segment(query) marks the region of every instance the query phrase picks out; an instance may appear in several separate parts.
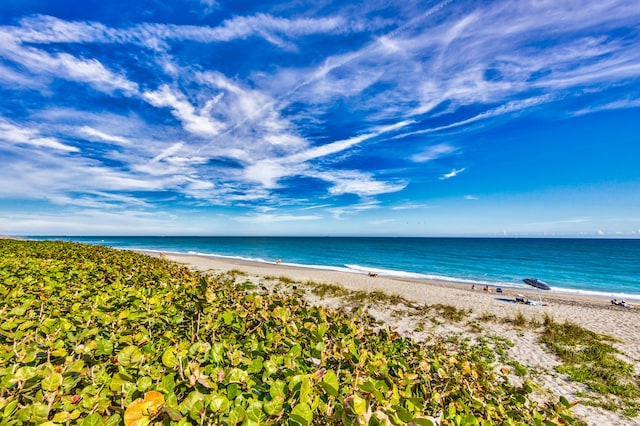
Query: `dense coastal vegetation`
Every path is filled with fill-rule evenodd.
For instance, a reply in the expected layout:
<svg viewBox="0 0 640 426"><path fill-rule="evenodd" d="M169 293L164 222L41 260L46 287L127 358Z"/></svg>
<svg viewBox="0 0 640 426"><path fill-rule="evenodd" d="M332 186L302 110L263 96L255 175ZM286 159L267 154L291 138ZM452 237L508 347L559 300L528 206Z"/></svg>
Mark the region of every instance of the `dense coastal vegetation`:
<svg viewBox="0 0 640 426"><path fill-rule="evenodd" d="M530 396L536 385L526 382L521 386L512 385L483 349L461 342L434 339L422 345L402 337L357 309L349 313L311 306L298 299L247 285L238 285L233 275L206 277L164 260L131 252L70 243L0 240L0 423L5 425L34 424L58 425L235 424L253 425L270 424L314 425L345 424L393 425L406 424L523 425L574 424L569 401L538 402Z"/></svg>

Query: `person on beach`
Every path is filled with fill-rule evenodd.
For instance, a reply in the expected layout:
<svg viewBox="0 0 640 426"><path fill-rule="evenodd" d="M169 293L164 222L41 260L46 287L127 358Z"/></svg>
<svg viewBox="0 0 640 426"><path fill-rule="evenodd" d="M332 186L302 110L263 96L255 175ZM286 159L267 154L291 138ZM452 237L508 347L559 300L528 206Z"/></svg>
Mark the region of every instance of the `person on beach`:
<svg viewBox="0 0 640 426"><path fill-rule="evenodd" d="M629 304L624 300L622 300L618 301L617 299L613 299L612 301L611 299L611 304L614 305L623 307L627 308L631 308L631 305Z"/></svg>

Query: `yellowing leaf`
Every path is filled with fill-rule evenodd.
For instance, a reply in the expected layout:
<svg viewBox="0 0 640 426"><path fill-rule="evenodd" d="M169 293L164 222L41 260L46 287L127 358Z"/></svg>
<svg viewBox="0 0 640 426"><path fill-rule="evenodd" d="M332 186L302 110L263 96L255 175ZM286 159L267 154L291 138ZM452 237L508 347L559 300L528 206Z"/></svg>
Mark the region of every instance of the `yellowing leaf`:
<svg viewBox="0 0 640 426"><path fill-rule="evenodd" d="M51 420L55 423L65 423L70 420L70 413L66 411L56 413Z"/></svg>
<svg viewBox="0 0 640 426"><path fill-rule="evenodd" d="M150 391L146 393L145 394L144 401L147 402L153 403L153 405L156 409L156 412L158 408L164 404L164 396L160 392L154 391Z"/></svg>
<svg viewBox="0 0 640 426"><path fill-rule="evenodd" d="M150 424L152 418L156 416L164 404L164 396L160 393L156 391L151 391L146 393L144 399L139 398L133 401L127 408L124 415L124 420L125 426L145 426Z"/></svg>
<svg viewBox="0 0 640 426"><path fill-rule="evenodd" d="M144 403L142 399L138 398L131 403L127 408L124 415L124 422L125 426L146 426L150 424L150 420L149 417L142 414Z"/></svg>
<svg viewBox="0 0 640 426"><path fill-rule="evenodd" d="M365 413L367 409L367 405L366 400L354 394L353 399L353 408L355 413L360 416L361 415L365 414Z"/></svg>

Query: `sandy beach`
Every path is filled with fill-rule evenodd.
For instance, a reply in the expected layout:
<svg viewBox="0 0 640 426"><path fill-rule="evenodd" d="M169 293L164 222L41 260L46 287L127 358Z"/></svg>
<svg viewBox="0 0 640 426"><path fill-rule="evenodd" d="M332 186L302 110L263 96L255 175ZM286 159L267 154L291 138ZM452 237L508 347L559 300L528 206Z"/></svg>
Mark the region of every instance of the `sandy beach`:
<svg viewBox="0 0 640 426"><path fill-rule="evenodd" d="M499 319L521 317L542 321L546 314L558 322L570 321L595 332L615 337L619 341L613 344L622 353L620 357L635 366L636 374L640 374L640 306L625 308L612 305L608 299L555 293L517 290L517 292L532 300L542 299L543 306L537 306L509 303L497 299L514 299L516 290L505 289L501 295L494 288L484 292L483 287L472 290L470 285L445 282L413 280L327 270L292 267L280 264L255 263L236 260L190 255L162 254L166 259L187 265L201 272L216 273L242 271L241 280L272 288L281 277L286 277L285 282L328 284L336 284L352 291L382 291L390 295L398 295L413 304L427 306L449 305L467 311L465 320L458 322L450 321L419 323L409 315L399 315L397 310L371 303L364 306L372 315L394 327L402 334L420 341L435 337L461 336L477 339L479 335L491 335L506 339L513 343L508 356L532 370L535 381L542 385L543 396L554 400L563 395L570 401L577 400L586 387L582 384L575 383L553 369L561 363L554 354L550 353L537 341L538 337L534 331L513 326L502 321L479 321L490 316ZM579 404L573 409L576 415L590 425L639 425L640 419L628 417L599 408ZM338 298L313 296L312 284L306 284L306 298L309 303L319 304L334 308L344 306ZM159 257L158 253L146 253ZM514 375L513 381L520 380Z"/></svg>

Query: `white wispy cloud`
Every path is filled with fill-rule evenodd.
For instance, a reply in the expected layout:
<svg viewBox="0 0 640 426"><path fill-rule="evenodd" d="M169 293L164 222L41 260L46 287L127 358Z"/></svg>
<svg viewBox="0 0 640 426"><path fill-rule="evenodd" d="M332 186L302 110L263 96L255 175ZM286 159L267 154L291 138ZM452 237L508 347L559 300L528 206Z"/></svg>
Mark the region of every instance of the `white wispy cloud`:
<svg viewBox="0 0 640 426"><path fill-rule="evenodd" d="M111 209L123 207L138 208L151 206L150 200L136 198L134 194L140 191L177 191L191 194L210 184L198 177L195 167L202 162L197 157L183 161L175 155L181 146L155 141L145 146L131 147L123 140L90 127L84 128L62 123L49 123L45 118L48 114L41 114L36 124L26 128L0 119L0 141L10 144L0 147L0 154L11 154L12 160L4 166L4 180L0 193L7 197L17 197L48 200L52 203L60 205ZM78 147L65 144L61 139L42 135L45 129L54 133L68 131L73 140L83 133L93 139L115 141L116 145L129 147L129 151L118 159L116 152L104 152L105 160L100 157L90 158L84 156ZM145 162L153 162L153 154L157 159L154 167L144 167ZM65 117L65 113L53 113L56 120ZM157 145L161 154L152 147Z"/></svg>
<svg viewBox="0 0 640 426"><path fill-rule="evenodd" d="M490 118L497 117L517 112L549 102L555 99L553 95L549 94L516 101L512 101L498 107L486 111L469 118L451 123L446 125L396 135L394 138L400 139L405 137L438 132L467 125L473 123ZM416 159L422 158L420 154L413 157L414 161L421 161Z"/></svg>
<svg viewBox="0 0 640 426"><path fill-rule="evenodd" d="M400 191L406 187L407 181L388 182L376 179L373 174L352 170L341 170L321 171L311 170L306 172L308 176L320 179L331 184L329 188L329 194L336 196L347 194L354 194L363 197L369 197L382 194L396 192Z"/></svg>
<svg viewBox="0 0 640 426"><path fill-rule="evenodd" d="M375 220L368 222L372 225L382 225L390 223L396 222L396 219L388 218L387 219L383 219Z"/></svg>
<svg viewBox="0 0 640 426"><path fill-rule="evenodd" d="M254 161L246 167L245 174L246 178L260 183L268 188L278 188L278 181L289 176L308 176L331 183L329 193L333 195L341 195L347 193L356 194L362 196L368 196L391 192L396 192L401 190L406 186L406 182L387 183L375 180L371 174L354 171L337 171L325 172L306 163L313 160L343 152L365 141L402 128L410 124L410 120L376 128L370 133L304 150L291 155L278 158L270 158Z"/></svg>
<svg viewBox="0 0 640 426"><path fill-rule="evenodd" d="M202 114L202 112L197 110L181 92L172 89L167 85L163 85L156 90L144 92L141 96L155 107L169 107L173 115L183 123L185 129L194 134L205 137L217 136L223 129L225 125L209 116Z"/></svg>
<svg viewBox="0 0 640 426"><path fill-rule="evenodd" d="M459 148L446 143L442 143L434 145L428 147L421 152L412 156L411 159L415 162L426 162L430 161L446 156L452 155L458 152Z"/></svg>
<svg viewBox="0 0 640 426"><path fill-rule="evenodd" d="M52 203L60 206L71 207L78 207L103 210L107 211L116 209L141 208L153 208L152 204L134 197L120 194L112 194L104 192L89 192L82 195L73 197L65 195L52 194L48 198Z"/></svg>
<svg viewBox="0 0 640 426"><path fill-rule="evenodd" d="M76 147L65 144L53 137L42 136L39 131L32 128L27 128L13 124L5 120L0 117L0 140L14 144L19 144L42 148L47 148L67 152L77 152L80 150Z"/></svg>
<svg viewBox="0 0 640 426"><path fill-rule="evenodd" d="M13 235L59 235L63 234L70 235L84 234L89 235L96 233L102 235L120 235L124 234L147 235L160 235L182 233L196 234L202 232L202 228L194 227L177 222L175 216L161 212L152 213L128 209L125 214L120 210L113 211L91 208L80 210L64 210L61 216L60 210L48 212L13 214L3 215L0 219L0 229Z"/></svg>
<svg viewBox="0 0 640 426"><path fill-rule="evenodd" d="M93 194L99 197L99 193L114 192L158 191L176 185L171 179L152 179L148 176L132 174L107 167L92 160L88 160L77 156L59 155L59 151L53 152L41 152L27 157L17 158L5 167L6 174L4 178L5 185L0 186L0 194L9 197L20 197L36 199L59 199L63 197L82 198L84 194Z"/></svg>
<svg viewBox="0 0 640 426"><path fill-rule="evenodd" d="M287 176L298 175L302 173L305 168L298 165L298 167L294 169L293 164L285 164L277 159L266 159L264 160L256 161L246 167L244 171L244 177L251 181L260 183L264 188L274 188L278 187L278 181Z"/></svg>
<svg viewBox="0 0 640 426"><path fill-rule="evenodd" d="M557 226L559 225L576 224L588 223L592 221L592 219L587 217L582 217L580 218L576 218L556 220L550 221L532 222L525 224L525 226L540 227L545 227L545 228Z"/></svg>
<svg viewBox="0 0 640 426"><path fill-rule="evenodd" d="M365 141L402 128L413 123L413 121L407 120L378 128L369 133L357 136L347 139L326 144L319 147L309 149L304 152L293 155L287 158L287 161L298 162L308 161L314 159L341 152L351 148Z"/></svg>
<svg viewBox="0 0 640 426"><path fill-rule="evenodd" d="M449 103L449 110L454 111L460 106L477 103L489 105L524 94L527 100L509 100L501 106L493 107L469 119L430 128L422 132L409 134L432 133L523 110L544 103L562 99L567 93L558 93L552 97L531 96L527 93L533 88L558 91L587 84L594 85L604 84L608 81L637 77L640 54L631 52L629 44L603 37L566 37L571 31L592 26L620 25L620 21L630 23L634 16L640 16L639 8L620 2L610 2L605 5L578 7L580 14L564 13L568 9L577 9L572 6L545 3L544 7L528 2L501 2L494 4L483 4L455 21L446 20L440 25L427 27L422 31L404 31L391 37L384 37L385 45L393 44L394 49L383 51L379 58L353 53L340 65L353 69L360 66L380 63L376 70L385 70L378 80L394 85L394 93L386 92L368 105L380 105L380 110L393 111L409 99L419 101L421 105L408 112L413 116L423 114L444 103ZM532 48L530 40L539 38L542 33L558 39L557 44L543 48ZM397 61L390 60L395 55L402 55L402 68ZM343 87L348 87L352 80L343 78ZM438 50L438 55L426 56L428 51ZM496 76L488 78L487 72ZM602 11L612 10L611 14Z"/></svg>
<svg viewBox="0 0 640 426"><path fill-rule="evenodd" d="M78 130L83 136L87 137L91 140L110 142L123 145L127 145L131 142L129 140L123 137L109 134L89 126L83 126Z"/></svg>
<svg viewBox="0 0 640 426"><path fill-rule="evenodd" d="M274 214L253 214L255 215L235 216L231 220L242 223L263 224L283 222L312 221L321 219L323 217L316 215L296 215Z"/></svg>
<svg viewBox="0 0 640 426"><path fill-rule="evenodd" d="M405 210L422 209L434 207L432 205L421 203L408 202L403 204L397 205L396 205L390 208L393 210Z"/></svg>
<svg viewBox="0 0 640 426"><path fill-rule="evenodd" d="M174 40L204 42L202 43L225 42L257 36L277 45L283 45L282 37L296 37L316 34L355 31L357 27L350 27L341 16L329 17L289 19L261 13L252 16L239 16L226 20L216 27L204 26L145 23L125 28L112 28L98 22L74 21L67 21L51 16L42 15L21 19L19 27L9 27L4 30L22 42L33 43L58 43L62 42L91 43L138 44L155 49L167 47L167 43Z"/></svg>
<svg viewBox="0 0 640 426"><path fill-rule="evenodd" d="M345 217L355 215L363 212L380 208L380 202L373 200L337 207L326 209L337 219L342 219Z"/></svg>
<svg viewBox="0 0 640 426"><path fill-rule="evenodd" d="M151 160L151 163L156 163L160 161L172 156L177 153L183 148L184 144L183 142L178 142L170 146L165 149Z"/></svg>
<svg viewBox="0 0 640 426"><path fill-rule="evenodd" d="M330 204L320 204L316 205L309 206L303 207L301 207L300 210L310 210L324 208L329 207L332 205Z"/></svg>
<svg viewBox="0 0 640 426"><path fill-rule="evenodd" d="M218 5L218 1L214 0L196 0L194 1L198 3L203 7L203 11L205 15L207 15L213 13L215 9L215 6Z"/></svg>
<svg viewBox="0 0 640 426"><path fill-rule="evenodd" d="M636 108L640 107L640 98L636 99L628 98L626 99L622 99L607 103L604 104L591 106L574 112L573 115L577 116L595 113L597 112L604 111L621 109Z"/></svg>
<svg viewBox="0 0 640 426"><path fill-rule="evenodd" d="M446 180L452 178L465 171L466 169L467 168L462 168L460 169L454 169L450 172L443 175L438 179L442 180Z"/></svg>
<svg viewBox="0 0 640 426"><path fill-rule="evenodd" d="M137 83L130 81L125 76L108 70L102 63L95 59L78 58L67 53L58 53L52 54L33 47L26 47L15 40L0 33L0 56L19 64L33 74L50 78L59 78L86 83L98 90L108 93L118 90L131 95L136 93L138 89Z"/></svg>
<svg viewBox="0 0 640 426"><path fill-rule="evenodd" d="M136 94L138 90L137 83L132 82L124 76L114 73L106 68L102 63L95 59L80 59L68 54L62 53L53 56L47 55L42 55L43 65L59 69L55 77L64 76L71 80L87 83L101 91L110 92L116 90L121 90L129 94Z"/></svg>
<svg viewBox="0 0 640 426"><path fill-rule="evenodd" d="M23 73L6 66L0 65L0 84L8 87L19 88L42 88L46 86L42 83L31 78Z"/></svg>

